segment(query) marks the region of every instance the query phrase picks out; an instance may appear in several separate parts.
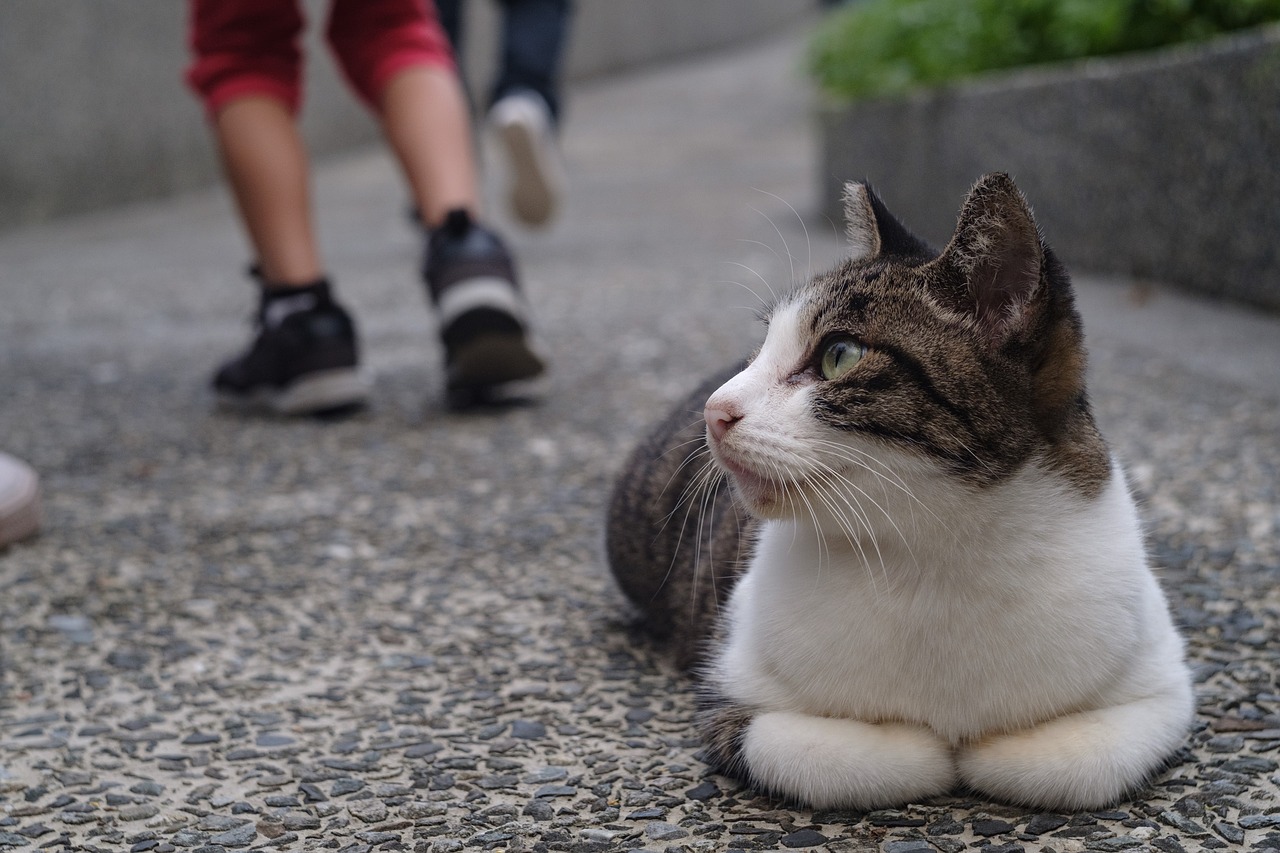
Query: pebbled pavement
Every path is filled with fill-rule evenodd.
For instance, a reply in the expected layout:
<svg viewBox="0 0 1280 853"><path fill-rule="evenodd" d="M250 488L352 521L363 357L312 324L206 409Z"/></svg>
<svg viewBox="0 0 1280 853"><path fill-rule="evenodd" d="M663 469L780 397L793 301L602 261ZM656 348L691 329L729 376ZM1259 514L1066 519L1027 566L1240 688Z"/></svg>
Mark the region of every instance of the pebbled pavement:
<svg viewBox="0 0 1280 853"><path fill-rule="evenodd" d="M421 246L403 219L404 198L389 160L378 150L321 163L316 187L323 244L340 292L358 314L375 391L370 411L338 422L243 419L214 411L206 385L214 364L244 342L252 298L240 275L246 255L224 195L216 191L0 235L0 444L41 470L46 499L45 534L0 555L0 849L153 850L673 850L782 849L925 851L1280 849L1280 591L1280 319L1181 296L1157 284L1077 277L1092 353L1093 397L1108 436L1129 465L1177 616L1189 638L1201 709L1181 760L1136 799L1097 814L1043 814L960 796L871 814L797 811L709 774L696 755L690 687L636 631L603 566L601 516L611 477L642 428L704 374L745 353L758 340L757 297L839 257L839 229L816 217L815 162L797 32L760 45L577 88L563 145L572 182L566 217L545 235L509 230L554 370L535 403L477 415L447 411L433 327L414 273Z"/></svg>

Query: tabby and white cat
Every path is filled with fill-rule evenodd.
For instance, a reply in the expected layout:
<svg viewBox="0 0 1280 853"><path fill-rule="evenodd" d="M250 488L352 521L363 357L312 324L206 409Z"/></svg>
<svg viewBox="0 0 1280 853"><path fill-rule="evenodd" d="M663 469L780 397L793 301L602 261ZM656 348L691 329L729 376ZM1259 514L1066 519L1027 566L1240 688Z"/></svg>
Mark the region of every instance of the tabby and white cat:
<svg viewBox="0 0 1280 853"><path fill-rule="evenodd" d="M1093 420L1086 395L1083 335L1068 276L1042 239L1024 198L1007 175L993 173L973 186L948 246L939 254L903 228L865 184L845 188L853 257L780 299L771 311L765 343L748 363L702 387L636 450L617 484L608 515L608 552L614 575L655 632L672 640L681 664L698 667L707 695L698 720L711 763L762 790L816 807L870 808L901 804L964 787L996 799L1047 808L1090 809L1117 801L1165 765L1182 744L1194 709L1182 643L1147 559L1133 499ZM690 425L689 412L703 408L706 418Z"/></svg>

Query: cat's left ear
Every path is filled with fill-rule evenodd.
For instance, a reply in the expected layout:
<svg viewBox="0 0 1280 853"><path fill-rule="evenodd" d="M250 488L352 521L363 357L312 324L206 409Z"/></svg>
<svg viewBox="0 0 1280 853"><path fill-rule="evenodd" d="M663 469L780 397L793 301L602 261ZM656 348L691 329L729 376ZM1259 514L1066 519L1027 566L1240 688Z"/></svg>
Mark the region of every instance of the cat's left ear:
<svg viewBox="0 0 1280 853"><path fill-rule="evenodd" d="M929 246L914 235L891 214L868 183L851 181L845 184L842 197L852 260L861 260L884 254L927 257L934 253Z"/></svg>
<svg viewBox="0 0 1280 853"><path fill-rule="evenodd" d="M1023 319L1027 308L1036 297L1041 286L1041 268L1045 259L1040 235L1029 206L1011 178L1006 173L992 173L984 176L974 185L962 207L955 233L937 261L963 278L963 283L957 281L952 296L967 311L972 312L991 340L1004 339Z"/></svg>

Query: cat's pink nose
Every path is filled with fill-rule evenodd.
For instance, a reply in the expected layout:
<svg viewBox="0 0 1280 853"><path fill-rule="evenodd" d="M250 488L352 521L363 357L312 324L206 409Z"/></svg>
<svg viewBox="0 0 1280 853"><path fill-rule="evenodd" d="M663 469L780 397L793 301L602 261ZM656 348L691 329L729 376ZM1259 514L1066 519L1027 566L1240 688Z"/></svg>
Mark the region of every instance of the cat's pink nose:
<svg viewBox="0 0 1280 853"><path fill-rule="evenodd" d="M741 420L741 416L725 408L708 406L704 410L704 417L709 431L714 439L718 440L722 438L734 424Z"/></svg>

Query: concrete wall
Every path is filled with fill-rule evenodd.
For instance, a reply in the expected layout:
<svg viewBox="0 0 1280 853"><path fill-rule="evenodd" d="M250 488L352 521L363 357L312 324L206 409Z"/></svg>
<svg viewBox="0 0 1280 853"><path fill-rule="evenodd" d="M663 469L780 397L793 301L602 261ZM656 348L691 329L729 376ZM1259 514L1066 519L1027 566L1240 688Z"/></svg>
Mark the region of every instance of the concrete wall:
<svg viewBox="0 0 1280 853"><path fill-rule="evenodd" d="M0 8L0 229L192 188L217 179L217 168L199 107L184 89L186 4L168 0L3 0ZM794 21L815 7L813 0L580 0L566 66L570 78L576 79L747 40ZM348 93L311 28L308 44L310 55L303 129L317 157L376 139L375 126ZM485 37L496 21L490 1L472 3L467 68L473 80L487 80L494 53L493 39ZM303 0L312 20L323 18L325 0Z"/></svg>
<svg viewBox="0 0 1280 853"><path fill-rule="evenodd" d="M840 216L839 190L845 179L868 177L891 209L920 234L938 244L947 241L966 190L979 175L995 170L1011 173L1031 203L1047 239L1070 268L1135 275L1280 310L1280 77L1280 27L1262 29L1151 53L1003 74L898 99L867 100L823 115L823 197L828 214Z"/></svg>

